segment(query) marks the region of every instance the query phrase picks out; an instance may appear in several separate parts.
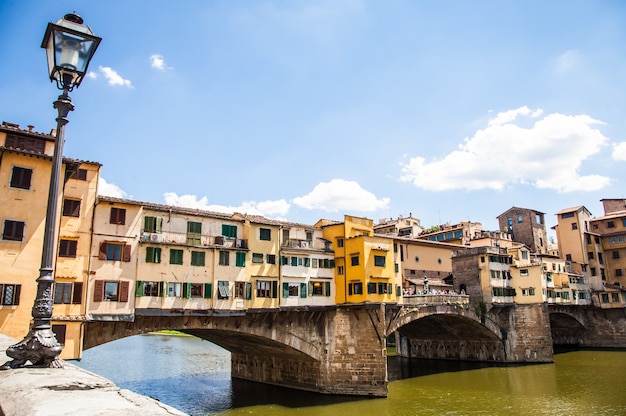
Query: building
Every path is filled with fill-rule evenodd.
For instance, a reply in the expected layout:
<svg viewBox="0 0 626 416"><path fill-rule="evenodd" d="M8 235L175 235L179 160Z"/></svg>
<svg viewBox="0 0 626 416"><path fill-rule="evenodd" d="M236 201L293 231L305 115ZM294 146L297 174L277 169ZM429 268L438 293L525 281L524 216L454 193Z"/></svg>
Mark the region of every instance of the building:
<svg viewBox="0 0 626 416"><path fill-rule="evenodd" d="M497 217L500 230L511 234L513 241L521 243L529 247L532 253L546 254L548 251L548 243L545 222L545 214L535 210L516 207L512 207Z"/></svg>
<svg viewBox="0 0 626 416"><path fill-rule="evenodd" d="M399 266L395 265L394 245L392 239L373 235L374 228L372 219L344 215L344 222L321 220L315 225L322 229L324 238L332 244L335 258L335 284L336 290L335 303L339 304L352 303L377 302L396 303L401 292L401 276L399 272Z"/></svg>
<svg viewBox="0 0 626 416"><path fill-rule="evenodd" d="M469 245L470 241L481 234L483 229L481 223L475 223L467 221L452 225L448 224L439 226L432 227L423 231L419 238L431 241L443 242L460 245Z"/></svg>
<svg viewBox="0 0 626 416"><path fill-rule="evenodd" d="M55 142L55 136L35 132L30 125L26 131L14 124L3 122L0 128L0 210L2 233L0 240L0 308L0 332L17 339L22 339L27 333L32 320L31 313L37 290L36 282L41 264L44 228ZM90 259L91 232L94 204L97 191L100 163L63 158L62 175L64 182L59 191L59 217L58 245L55 249L55 280L53 298L54 309L51 324L59 342L65 345L61 358L80 357L81 351L82 324L86 314L86 282Z"/></svg>
<svg viewBox="0 0 626 416"><path fill-rule="evenodd" d="M399 216L397 219L387 218L379 220L378 224L374 224L374 233L382 235L389 235L403 237L411 237L415 238L421 234L423 230L419 219L413 218L411 212L408 217Z"/></svg>

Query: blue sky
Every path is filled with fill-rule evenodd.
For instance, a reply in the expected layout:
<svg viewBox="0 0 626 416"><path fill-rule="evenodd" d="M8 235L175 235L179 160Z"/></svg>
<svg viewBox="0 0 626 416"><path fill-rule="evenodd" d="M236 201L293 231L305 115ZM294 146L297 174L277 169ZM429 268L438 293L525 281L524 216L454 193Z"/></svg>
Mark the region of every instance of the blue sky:
<svg viewBox="0 0 626 416"><path fill-rule="evenodd" d="M45 52L40 46L47 23L75 10L103 40L91 64L89 77L71 95L75 104L66 133L65 156L102 163L100 192L113 196L227 212L244 212L312 224L321 218L340 219L347 214L377 219L413 215L425 226L471 220L483 223L484 229L497 229L496 216L515 205L545 212L548 228L556 223L557 210L583 204L595 215L602 215L601 198L626 198L626 3L622 1L402 1L331 0L327 1L64 1L0 1L0 57L0 119L47 133L56 125L52 104L59 92L47 78Z"/></svg>

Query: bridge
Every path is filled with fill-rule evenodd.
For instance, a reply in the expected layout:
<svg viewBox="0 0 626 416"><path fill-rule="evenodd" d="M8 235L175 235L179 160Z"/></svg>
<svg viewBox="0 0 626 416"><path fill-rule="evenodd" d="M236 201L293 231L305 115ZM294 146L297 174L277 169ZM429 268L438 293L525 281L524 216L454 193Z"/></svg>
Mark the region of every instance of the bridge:
<svg viewBox="0 0 626 416"><path fill-rule="evenodd" d="M553 362L553 357L550 321L547 304L520 305L492 308L484 315L462 295L433 295L428 296L407 296L402 304L370 303L268 310L250 310L234 315L220 314L215 311L205 311L191 315L169 311L137 312L132 321L90 321L85 324L84 348L88 349L120 338L162 330L177 330L211 342L231 352L231 372L233 377L328 394L354 395L383 397L387 395L387 363L386 340L389 335L396 334L397 355L416 358L437 358L514 363Z"/></svg>

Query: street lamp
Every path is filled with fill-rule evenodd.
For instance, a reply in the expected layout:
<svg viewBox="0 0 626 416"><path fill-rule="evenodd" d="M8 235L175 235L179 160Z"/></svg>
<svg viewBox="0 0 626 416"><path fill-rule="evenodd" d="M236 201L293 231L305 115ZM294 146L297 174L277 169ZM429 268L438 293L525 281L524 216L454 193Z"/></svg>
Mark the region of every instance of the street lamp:
<svg viewBox="0 0 626 416"><path fill-rule="evenodd" d="M47 206L40 273L37 282L37 293L32 310L33 324L25 338L18 343L9 347L5 352L12 360L0 366L2 370L21 367L29 360L34 366L60 368L62 364L58 357L62 349L51 329L51 320L53 307L54 259L56 241L57 211L64 140L65 126L68 122L67 115L75 108L68 94L82 82L90 61L101 40L83 23L83 19L75 13L66 15L55 24L49 22L41 46L46 50L50 80L55 82L62 93L53 104L58 111L56 136Z"/></svg>

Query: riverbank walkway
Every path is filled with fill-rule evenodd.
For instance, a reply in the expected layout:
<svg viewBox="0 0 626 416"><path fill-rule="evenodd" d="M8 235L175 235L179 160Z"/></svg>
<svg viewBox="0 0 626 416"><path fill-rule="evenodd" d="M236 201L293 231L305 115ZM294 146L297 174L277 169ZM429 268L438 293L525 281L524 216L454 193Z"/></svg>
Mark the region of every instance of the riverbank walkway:
<svg viewBox="0 0 626 416"><path fill-rule="evenodd" d="M107 416L111 415L120 416L171 415L184 416L185 414L159 401L118 387L111 381L64 361L65 368L59 369L37 368L23 368L0 371L0 416L49 416L72 415ZM17 341L0 334L0 364L10 360L6 353L6 349Z"/></svg>

